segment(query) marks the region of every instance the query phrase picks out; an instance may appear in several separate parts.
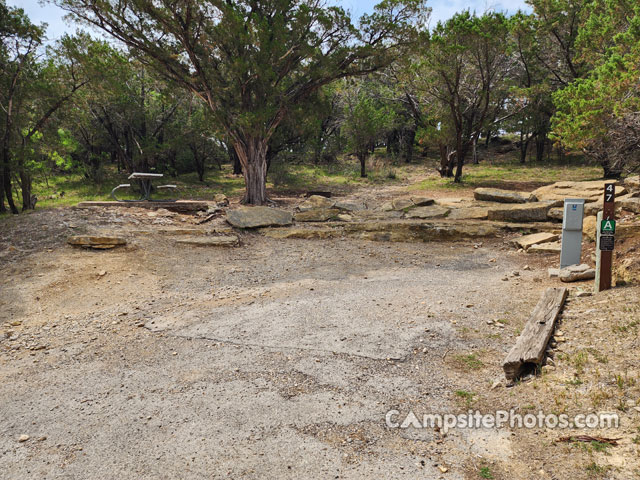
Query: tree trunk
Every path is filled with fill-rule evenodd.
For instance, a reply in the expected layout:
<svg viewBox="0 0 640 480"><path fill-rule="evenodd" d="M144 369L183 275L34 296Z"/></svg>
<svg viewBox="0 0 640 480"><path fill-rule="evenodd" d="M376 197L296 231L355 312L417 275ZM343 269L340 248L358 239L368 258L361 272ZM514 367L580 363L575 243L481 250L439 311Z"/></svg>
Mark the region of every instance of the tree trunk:
<svg viewBox="0 0 640 480"><path fill-rule="evenodd" d="M440 162L440 166L438 170L441 176L441 177L445 177L447 173L448 157L447 146L441 143L439 144Z"/></svg>
<svg viewBox="0 0 640 480"><path fill-rule="evenodd" d="M468 145L464 145L464 143L461 137L462 136L458 136L457 142L456 157L456 169L454 181L456 183L460 183L461 181L463 167L465 158L467 153Z"/></svg>
<svg viewBox="0 0 640 480"><path fill-rule="evenodd" d="M11 173L9 163L9 158L8 147L3 153L3 188L10 210L14 214L18 214L19 212L14 202L12 193L11 182Z"/></svg>
<svg viewBox="0 0 640 480"><path fill-rule="evenodd" d="M233 165L233 173L234 175L238 175L242 174L242 166L240 162L239 158L235 150L232 146L228 146L229 158L231 161Z"/></svg>
<svg viewBox="0 0 640 480"><path fill-rule="evenodd" d="M0 168L0 213L6 213L6 207L4 201L4 176L2 171Z"/></svg>
<svg viewBox="0 0 640 480"><path fill-rule="evenodd" d="M544 153L546 141L546 134L538 134L536 137L536 142L535 140L536 148L536 161L541 163L544 157Z"/></svg>
<svg viewBox="0 0 640 480"><path fill-rule="evenodd" d="M365 178L367 177L366 168L366 163L367 155L365 154L357 154L357 156L360 162L361 170L360 176L361 178Z"/></svg>
<svg viewBox="0 0 640 480"><path fill-rule="evenodd" d="M479 161L477 153L477 137L474 137L472 146L473 158L473 164L479 164Z"/></svg>
<svg viewBox="0 0 640 480"><path fill-rule="evenodd" d="M404 137L404 155L406 163L411 163L412 159L413 159L414 145L416 134L416 130L412 128L406 130Z"/></svg>
<svg viewBox="0 0 640 480"><path fill-rule="evenodd" d="M623 170L621 166L615 163L612 165L609 159L606 158L600 161L604 171L604 179L619 179L622 174L622 170Z"/></svg>
<svg viewBox="0 0 640 480"><path fill-rule="evenodd" d="M23 169L21 169L20 174L20 181L22 189L22 210L23 212L29 209L34 209L35 207L32 196L32 179L30 174Z"/></svg>
<svg viewBox="0 0 640 480"><path fill-rule="evenodd" d="M268 141L261 138L250 138L244 142L238 141L233 145L241 164L245 181L246 191L242 203L252 205L264 205L268 201L266 193L266 185L267 163L266 158Z"/></svg>

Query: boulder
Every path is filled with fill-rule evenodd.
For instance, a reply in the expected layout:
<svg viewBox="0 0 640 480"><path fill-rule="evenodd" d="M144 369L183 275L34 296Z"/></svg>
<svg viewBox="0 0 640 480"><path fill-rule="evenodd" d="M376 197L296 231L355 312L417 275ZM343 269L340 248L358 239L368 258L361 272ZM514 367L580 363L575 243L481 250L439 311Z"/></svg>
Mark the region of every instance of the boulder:
<svg viewBox="0 0 640 480"><path fill-rule="evenodd" d="M511 241L513 244L527 251L531 246L557 241L559 237L558 235L551 233L543 232L539 232L541 233L536 233L522 236Z"/></svg>
<svg viewBox="0 0 640 480"><path fill-rule="evenodd" d="M594 202L600 200L604 194L604 184L611 182L607 180L596 180L598 181L575 182L569 181L557 182L553 184L544 186L537 189L532 192L540 201L564 201L565 198L581 198L586 200L586 202ZM625 194L628 190L623 186L616 186L616 196L620 196Z"/></svg>
<svg viewBox="0 0 640 480"><path fill-rule="evenodd" d="M315 209L307 210L299 212L295 214L295 221L300 222L324 222L330 219L335 218L339 215L341 211L335 208L317 208Z"/></svg>
<svg viewBox="0 0 640 480"><path fill-rule="evenodd" d="M212 236L193 238L181 238L176 240L176 243L197 246L201 246L205 247L212 246L220 246L225 247L234 246L238 245L239 241L238 237L234 235L226 235L224 236Z"/></svg>
<svg viewBox="0 0 640 480"><path fill-rule="evenodd" d="M393 211L393 203L390 201L386 202L385 202L381 205L381 209L384 213L385 212Z"/></svg>
<svg viewBox="0 0 640 480"><path fill-rule="evenodd" d="M566 267L560 270L559 277L562 282L571 282L594 279L596 274L595 270L585 263L580 265L574 265Z"/></svg>
<svg viewBox="0 0 640 480"><path fill-rule="evenodd" d="M447 218L455 220L463 220L472 219L483 220L488 218L488 212L489 208L485 207L465 207L461 208L453 208L450 212Z"/></svg>
<svg viewBox="0 0 640 480"><path fill-rule="evenodd" d="M316 195L312 195L306 200L297 207L301 211L306 211L314 209L329 208L333 207L336 202L324 196Z"/></svg>
<svg viewBox="0 0 640 480"><path fill-rule="evenodd" d="M366 210L367 208L365 204L361 202L339 201L335 203L334 208L341 210L350 212Z"/></svg>
<svg viewBox="0 0 640 480"><path fill-rule="evenodd" d="M85 236L81 235L79 236L72 236L67 239L68 244L85 248L100 249L109 249L125 245L127 243L125 239L120 237L104 236Z"/></svg>
<svg viewBox="0 0 640 480"><path fill-rule="evenodd" d="M537 199L534 195L527 192L521 192L506 190L487 188L476 188L474 191L474 199L481 201L488 201L502 203L524 203L537 201Z"/></svg>
<svg viewBox="0 0 640 480"><path fill-rule="evenodd" d="M531 202L533 203L521 204L505 205L501 207L493 207L488 210L488 219L491 220L511 222L528 222L543 221L547 220L547 213L552 206L552 204L545 202Z"/></svg>
<svg viewBox="0 0 640 480"><path fill-rule="evenodd" d="M410 198L397 198L399 199L394 199L392 202L392 208L395 210L402 210L413 207L415 205L414 204Z"/></svg>
<svg viewBox="0 0 640 480"><path fill-rule="evenodd" d="M252 207L242 207L227 211L227 222L237 228L253 228L275 226L283 226L290 225L293 221L293 217L291 213L287 211L263 206L256 206Z"/></svg>
<svg viewBox="0 0 640 480"><path fill-rule="evenodd" d="M434 203L434 199L426 197L425 197L413 196L415 197L411 197L411 200L415 206L426 206L433 205Z"/></svg>
<svg viewBox="0 0 640 480"><path fill-rule="evenodd" d="M229 201L226 195L222 194L223 193L219 193L214 195L214 201L220 206L225 206L229 205Z"/></svg>
<svg viewBox="0 0 640 480"><path fill-rule="evenodd" d="M553 242L532 245L527 249L527 253L544 253L544 254L548 253L559 254L561 251L561 241Z"/></svg>
<svg viewBox="0 0 640 480"><path fill-rule="evenodd" d="M417 207L409 211L406 215L407 218L418 218L422 219L435 218L441 218L447 216L451 209L437 205L432 205L428 206Z"/></svg>

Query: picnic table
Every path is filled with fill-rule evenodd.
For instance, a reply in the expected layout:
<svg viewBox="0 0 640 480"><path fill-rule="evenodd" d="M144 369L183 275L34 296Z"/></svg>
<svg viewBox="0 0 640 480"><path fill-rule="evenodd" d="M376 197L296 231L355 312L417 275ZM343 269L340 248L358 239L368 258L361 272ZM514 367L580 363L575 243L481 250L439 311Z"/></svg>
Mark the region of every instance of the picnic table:
<svg viewBox="0 0 640 480"><path fill-rule="evenodd" d="M117 186L110 192L113 199L120 202L125 201L133 202L152 201L151 197L152 187L152 181L155 179L159 179L163 177L163 174L134 172L127 178L131 180L140 180L142 197L138 200L122 200L117 198L115 194L116 190L123 188L127 188L131 187L131 184L121 184ZM176 189L177 185L162 185L155 187L158 189L168 189L166 188Z"/></svg>

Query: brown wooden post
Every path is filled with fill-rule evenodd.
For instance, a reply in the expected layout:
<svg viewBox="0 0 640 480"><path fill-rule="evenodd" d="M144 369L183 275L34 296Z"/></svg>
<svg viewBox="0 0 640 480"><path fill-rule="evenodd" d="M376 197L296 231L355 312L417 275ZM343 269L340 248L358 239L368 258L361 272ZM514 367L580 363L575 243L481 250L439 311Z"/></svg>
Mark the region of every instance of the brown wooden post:
<svg viewBox="0 0 640 480"><path fill-rule="evenodd" d="M601 235L598 247L601 255L600 261L599 282L599 291L610 289L612 282L612 263L613 253L612 249L603 251L604 243ZM607 183L605 186L603 211L602 220L615 220L615 183ZM596 225L602 236L602 225Z"/></svg>

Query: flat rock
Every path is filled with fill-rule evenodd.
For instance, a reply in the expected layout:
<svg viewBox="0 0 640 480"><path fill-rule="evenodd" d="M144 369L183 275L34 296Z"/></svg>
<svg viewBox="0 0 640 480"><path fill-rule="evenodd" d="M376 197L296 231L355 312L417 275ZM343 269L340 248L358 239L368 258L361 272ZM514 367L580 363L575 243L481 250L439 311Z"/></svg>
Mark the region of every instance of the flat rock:
<svg viewBox="0 0 640 480"><path fill-rule="evenodd" d="M213 236L193 238L181 238L176 240L176 243L190 245L207 247L210 246L220 246L225 247L234 246L238 245L239 241L238 237L234 235L230 235L226 236Z"/></svg>
<svg viewBox="0 0 640 480"><path fill-rule="evenodd" d="M278 239L326 239L339 237L343 235L343 230L327 226L324 226L320 228L275 228L265 229L260 232L268 237Z"/></svg>
<svg viewBox="0 0 640 480"><path fill-rule="evenodd" d="M333 207L336 202L324 196L316 195L312 195L303 202L297 207L301 212L310 210L314 209L329 208Z"/></svg>
<svg viewBox="0 0 640 480"><path fill-rule="evenodd" d="M640 187L640 175L637 175L625 178L624 183L624 185L632 189L639 189Z"/></svg>
<svg viewBox="0 0 640 480"><path fill-rule="evenodd" d="M625 210L632 212L637 214L640 213L640 198L630 197L632 198L625 198L621 200L616 200L616 206L619 205Z"/></svg>
<svg viewBox="0 0 640 480"><path fill-rule="evenodd" d="M550 219L555 220L562 221L563 219L564 212L562 207L554 207L549 209L547 213L547 217Z"/></svg>
<svg viewBox="0 0 640 480"><path fill-rule="evenodd" d="M512 243L521 248L526 250L532 246L545 243L554 242L558 240L559 236L556 234L545 232L539 232L541 233L536 233L522 236L513 240Z"/></svg>
<svg viewBox="0 0 640 480"><path fill-rule="evenodd" d="M511 222L528 222L543 221L547 220L547 212L553 205L547 202L531 202L533 203L505 205L501 207L493 207L488 210L488 219L491 220Z"/></svg>
<svg viewBox="0 0 640 480"><path fill-rule="evenodd" d="M446 206L456 207L461 205L470 201L470 199L457 197L444 197L435 200L435 203L439 205Z"/></svg>
<svg viewBox="0 0 640 480"><path fill-rule="evenodd" d="M406 215L407 218L418 218L422 219L435 218L441 218L447 216L451 209L442 206L436 205L432 205L428 206L417 207L409 211Z"/></svg>
<svg viewBox="0 0 640 480"><path fill-rule="evenodd" d="M335 208L314 208L316 209L307 210L299 212L295 214L295 222L323 222L327 221L331 219L337 218L341 211Z"/></svg>
<svg viewBox="0 0 640 480"><path fill-rule="evenodd" d="M227 211L227 222L237 228L253 228L275 226L283 226L290 225L293 221L293 217L291 213L287 211L263 206L255 206L251 207L242 207Z"/></svg>
<svg viewBox="0 0 640 480"><path fill-rule="evenodd" d="M448 219L463 220L472 219L483 220L488 218L488 212L489 208L485 207L465 207L461 208L452 208L452 209L447 217Z"/></svg>
<svg viewBox="0 0 640 480"><path fill-rule="evenodd" d="M409 198L397 198L399 199L394 199L392 202L392 206L393 210L402 210L413 207L414 205L413 201Z"/></svg>
<svg viewBox="0 0 640 480"><path fill-rule="evenodd" d="M126 241L123 237L101 236L72 236L67 239L67 243L74 246L78 246L86 248L101 249L110 249L119 246L126 245Z"/></svg>
<svg viewBox="0 0 640 480"><path fill-rule="evenodd" d="M434 203L434 199L427 197L415 196L411 196L411 200L415 206L426 206L433 205Z"/></svg>
<svg viewBox="0 0 640 480"><path fill-rule="evenodd" d="M334 204L333 207L343 211L347 211L350 212L366 210L367 208L365 204L361 202L339 201Z"/></svg>
<svg viewBox="0 0 640 480"><path fill-rule="evenodd" d="M497 237L501 230L501 226L481 221L464 223L460 222L450 222L441 220L432 222L410 221L387 221L357 222L344 224L344 230L346 235L358 238L376 241L409 242L422 242L435 241L458 240L466 238Z"/></svg>
<svg viewBox="0 0 640 480"><path fill-rule="evenodd" d="M559 254L561 251L561 242L552 242L533 245L526 249L527 253L555 253Z"/></svg>
<svg viewBox="0 0 640 480"><path fill-rule="evenodd" d="M109 208L141 208L155 210L164 209L173 212L185 214L194 214L199 211L207 211L210 207L209 202L187 200L167 201L152 201L84 201L77 204L76 207L81 208L104 207Z"/></svg>
<svg viewBox="0 0 640 480"><path fill-rule="evenodd" d="M540 201L564 201L565 198L580 198L584 199L588 202L595 202L602 198L604 194L604 187L605 183L610 183L610 180L598 180L596 181L577 182L567 181L557 182L553 184L544 186L537 189L532 192ZM627 191L626 187L620 186L616 186L616 196L624 195Z"/></svg>
<svg viewBox="0 0 640 480"><path fill-rule="evenodd" d="M562 282L571 282L595 279L595 270L585 263L580 265L574 265L566 267L560 270L559 277Z"/></svg>
<svg viewBox="0 0 640 480"><path fill-rule="evenodd" d="M524 203L537 201L537 199L534 195L527 192L520 192L507 190L487 188L476 188L474 191L474 199L482 201L488 201L502 203Z"/></svg>

